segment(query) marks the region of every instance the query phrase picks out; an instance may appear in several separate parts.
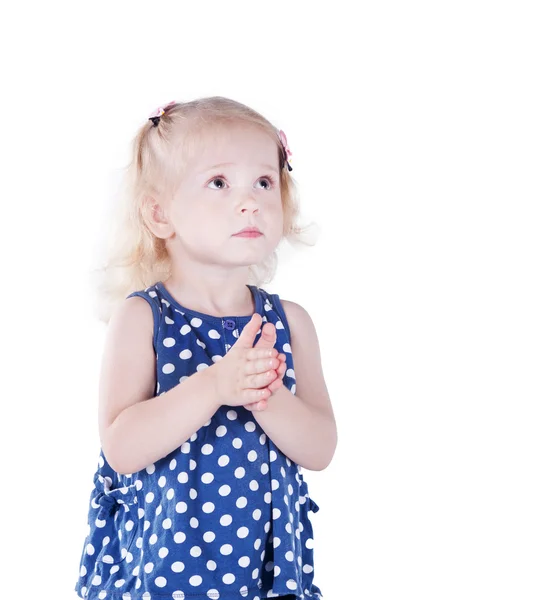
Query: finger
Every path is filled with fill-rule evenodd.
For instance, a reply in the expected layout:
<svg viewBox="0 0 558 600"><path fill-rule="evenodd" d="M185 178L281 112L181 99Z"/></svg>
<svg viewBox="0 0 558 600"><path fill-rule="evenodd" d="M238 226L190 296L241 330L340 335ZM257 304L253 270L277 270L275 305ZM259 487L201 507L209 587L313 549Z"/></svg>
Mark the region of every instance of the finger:
<svg viewBox="0 0 558 600"><path fill-rule="evenodd" d="M261 374L267 371L277 369L282 363L276 358L265 358L267 359L250 360L245 363L244 370L245 375Z"/></svg>
<svg viewBox="0 0 558 600"><path fill-rule="evenodd" d="M273 348L263 348L253 347L248 350L246 355L249 360L255 360L269 358L278 358L278 353L277 349Z"/></svg>
<svg viewBox="0 0 558 600"><path fill-rule="evenodd" d="M241 406L255 406L259 402L266 399L271 396L271 392L267 387L263 387L258 389L252 389L248 388L243 391L244 402Z"/></svg>
<svg viewBox="0 0 558 600"><path fill-rule="evenodd" d="M244 405L246 406L244 407L253 412L258 412L267 408L268 403L265 399L248 405Z"/></svg>
<svg viewBox="0 0 558 600"><path fill-rule="evenodd" d="M274 325L270 322L266 322L262 328L262 332L260 338L254 347L261 348L271 348L275 346L276 340L276 330Z"/></svg>
<svg viewBox="0 0 558 600"><path fill-rule="evenodd" d="M269 369L262 373L258 373L253 375L247 375L245 382L245 387L253 389L260 389L265 388L273 381L277 378L277 373L275 369Z"/></svg>
<svg viewBox="0 0 558 600"><path fill-rule="evenodd" d="M254 313L251 319L244 327L240 335L236 341L233 345L233 349L237 345L242 348L250 348L254 347L254 341L257 334L261 326L262 320L262 316L258 313Z"/></svg>

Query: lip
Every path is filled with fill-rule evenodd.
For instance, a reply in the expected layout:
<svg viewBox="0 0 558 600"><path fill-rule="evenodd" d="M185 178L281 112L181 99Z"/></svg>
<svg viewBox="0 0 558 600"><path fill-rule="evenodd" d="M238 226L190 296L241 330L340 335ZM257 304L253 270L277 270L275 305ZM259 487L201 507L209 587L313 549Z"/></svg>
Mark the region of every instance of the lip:
<svg viewBox="0 0 558 600"><path fill-rule="evenodd" d="M261 231L256 227L247 227L234 234L235 236L250 237L256 237L260 235L263 235Z"/></svg>

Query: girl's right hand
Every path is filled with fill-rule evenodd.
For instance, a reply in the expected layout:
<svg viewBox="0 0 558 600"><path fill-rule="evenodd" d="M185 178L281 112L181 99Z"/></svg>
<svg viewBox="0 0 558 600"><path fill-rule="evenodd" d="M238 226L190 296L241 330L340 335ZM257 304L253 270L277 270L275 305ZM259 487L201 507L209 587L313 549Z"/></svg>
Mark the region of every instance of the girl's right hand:
<svg viewBox="0 0 558 600"><path fill-rule="evenodd" d="M256 402L270 397L272 392L266 387L277 378L276 370L281 362L277 357L279 352L274 348L261 348L253 347L255 338L262 324L262 316L254 312L250 321L243 329L238 339L224 357L213 365L216 389L219 403L221 405L239 406Z"/></svg>

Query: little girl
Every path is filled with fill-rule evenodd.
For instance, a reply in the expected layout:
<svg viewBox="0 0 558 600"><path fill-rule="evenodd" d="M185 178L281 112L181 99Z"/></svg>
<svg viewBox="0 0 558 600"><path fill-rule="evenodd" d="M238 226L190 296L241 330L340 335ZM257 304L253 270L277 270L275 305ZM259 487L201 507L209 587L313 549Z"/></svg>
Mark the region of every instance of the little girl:
<svg viewBox="0 0 558 600"><path fill-rule="evenodd" d="M104 600L287 599L322 599L321 590L314 582L312 513L320 509L310 496L301 469L322 470L331 462L337 442L336 423L323 376L317 335L309 314L299 305L264 291L258 284L274 276L277 246L282 239L296 239L298 210L286 136L256 111L227 98L209 97L186 103L171 103L151 114L136 136L129 171L130 185L102 288L109 301L102 319L109 322L101 371L99 414L101 449L88 507L88 526L75 590L81 598Z"/></svg>

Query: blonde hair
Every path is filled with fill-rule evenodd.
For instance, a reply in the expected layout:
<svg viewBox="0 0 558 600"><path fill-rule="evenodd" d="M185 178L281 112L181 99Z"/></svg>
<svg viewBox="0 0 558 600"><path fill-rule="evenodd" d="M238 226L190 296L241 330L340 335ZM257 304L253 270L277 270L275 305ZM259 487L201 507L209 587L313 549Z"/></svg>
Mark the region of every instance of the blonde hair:
<svg viewBox="0 0 558 600"><path fill-rule="evenodd" d="M170 259L164 240L154 235L145 223L142 213L145 198L150 195L163 198L171 198L180 182L193 134L208 125L240 123L257 126L277 139L280 166L284 157L283 149L275 127L259 113L245 105L230 99L218 96L197 99L186 103L175 103L167 107L156 127L148 118L140 128L132 143L132 158L125 170L122 188L110 213L110 230L106 236L102 252L106 257L103 266L92 271L97 283L93 284L96 303L96 316L107 324L115 309L131 292L144 289L169 277L171 273ZM292 244L301 243L312 246L316 243L304 239L303 233L309 227L301 228L297 221L299 217L299 200L295 182L286 167L280 169L280 186L284 219L283 238ZM272 280L277 270L277 251L260 263L249 267L249 283L259 286Z"/></svg>

